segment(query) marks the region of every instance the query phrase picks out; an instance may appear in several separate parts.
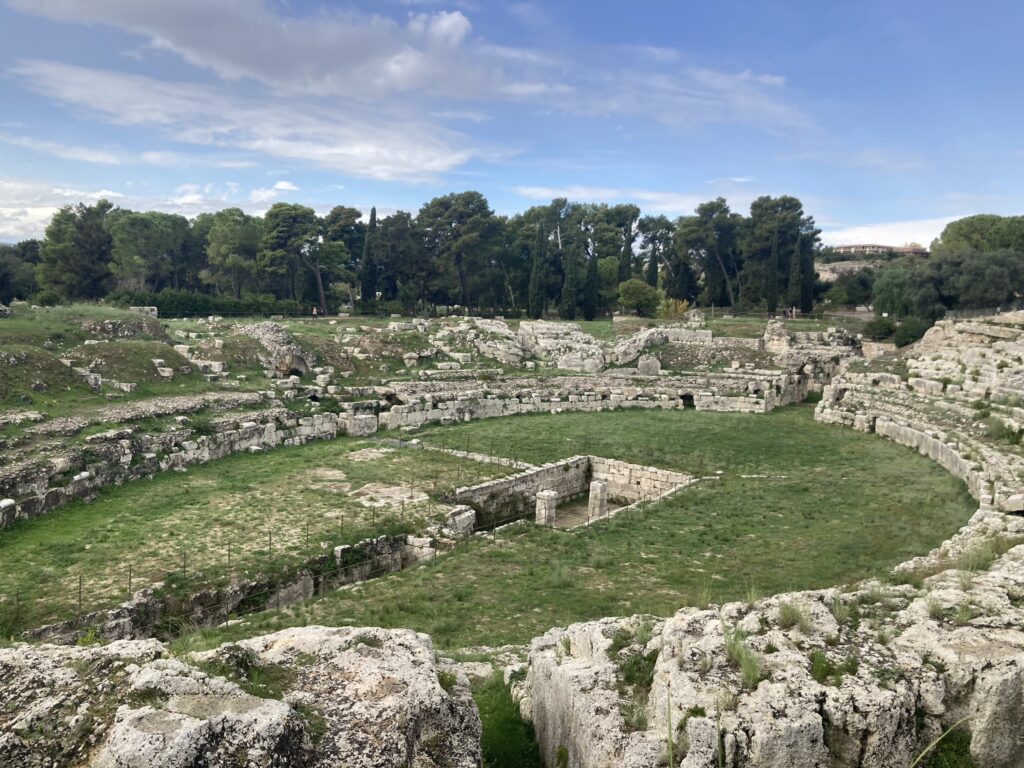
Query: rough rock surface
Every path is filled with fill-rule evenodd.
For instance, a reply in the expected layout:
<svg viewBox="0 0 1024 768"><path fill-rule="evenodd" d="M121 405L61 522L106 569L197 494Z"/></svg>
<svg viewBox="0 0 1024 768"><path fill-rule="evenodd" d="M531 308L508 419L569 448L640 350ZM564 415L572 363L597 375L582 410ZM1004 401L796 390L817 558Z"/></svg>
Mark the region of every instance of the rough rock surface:
<svg viewBox="0 0 1024 768"><path fill-rule="evenodd" d="M234 333L241 335L249 336L257 340L268 354L260 360L272 376L286 376L295 370L304 375L309 373L316 364L315 358L300 347L282 326L275 322L267 321L253 324L244 324L236 326Z"/></svg>
<svg viewBox="0 0 1024 768"><path fill-rule="evenodd" d="M525 321L520 324L518 332L519 343L529 354L546 361L551 361L558 369L590 373L600 372L605 366L604 350L592 336L581 331L577 325L542 321Z"/></svg>
<svg viewBox="0 0 1024 768"><path fill-rule="evenodd" d="M243 641L184 660L169 658L163 645L156 640L120 641L103 647L21 646L0 650L0 764L28 768L87 764L100 768L225 768L239 766L379 767L468 768L480 765L480 723L464 674L437 668L429 638L408 630L303 627Z"/></svg>
<svg viewBox="0 0 1024 768"><path fill-rule="evenodd" d="M1024 547L1018 545L967 586L951 569L925 579L923 587L870 585L849 594L836 589L778 595L749 605L737 603L706 609L685 608L668 620L608 619L552 630L532 643L527 680L518 690L524 715L533 719L546 763L553 766L563 748L573 768L644 768L665 763L671 712L674 756L684 768L767 768L780 765L813 768L899 768L907 766L927 744L951 724L970 714L971 754L979 768L1021 768L1024 764L1024 734L1017 725L1024 707ZM644 655L653 662L646 696L624 682L624 671ZM743 647L762 672L749 678L727 650L730 641ZM626 718L636 700L643 716Z"/></svg>

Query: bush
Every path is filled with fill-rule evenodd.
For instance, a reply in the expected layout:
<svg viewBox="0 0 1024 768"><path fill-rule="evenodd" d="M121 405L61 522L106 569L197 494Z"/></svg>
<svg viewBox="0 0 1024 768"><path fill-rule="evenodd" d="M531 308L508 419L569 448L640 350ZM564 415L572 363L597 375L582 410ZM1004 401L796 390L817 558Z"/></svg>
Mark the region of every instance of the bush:
<svg viewBox="0 0 1024 768"><path fill-rule="evenodd" d="M111 293L107 300L118 306L156 306L161 317L184 317L214 315L237 316L265 316L277 314L293 316L305 315L305 310L294 300L280 300L268 295L252 295L237 299L169 288L156 293L122 290Z"/></svg>
<svg viewBox="0 0 1024 768"><path fill-rule="evenodd" d="M870 321L864 326L863 333L864 337L871 339L878 340L887 338L893 335L896 329L895 323L892 319L884 317L876 317Z"/></svg>
<svg viewBox="0 0 1024 768"><path fill-rule="evenodd" d="M41 306L58 306L61 302L61 298L56 292L51 289L43 289L34 294L30 299L30 303Z"/></svg>
<svg viewBox="0 0 1024 768"><path fill-rule="evenodd" d="M915 317L908 317L901 322L894 332L893 339L897 347L902 347L912 343L920 339L928 329L929 325L924 321Z"/></svg>
<svg viewBox="0 0 1024 768"><path fill-rule="evenodd" d="M653 317L657 310L660 298L658 290L641 280L634 278L619 284L618 299L623 308L645 317Z"/></svg>

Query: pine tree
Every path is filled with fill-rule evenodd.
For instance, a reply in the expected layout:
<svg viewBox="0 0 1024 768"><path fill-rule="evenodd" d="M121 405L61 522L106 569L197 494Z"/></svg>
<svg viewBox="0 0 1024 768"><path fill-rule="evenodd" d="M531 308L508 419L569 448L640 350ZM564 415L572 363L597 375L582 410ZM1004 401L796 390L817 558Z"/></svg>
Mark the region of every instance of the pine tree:
<svg viewBox="0 0 1024 768"><path fill-rule="evenodd" d="M375 206L370 211L369 222L364 242L363 253L359 273L362 302L371 302L376 300L378 271L378 266L376 260L377 231Z"/></svg>
<svg viewBox="0 0 1024 768"><path fill-rule="evenodd" d="M563 283L559 311L561 319L572 320L576 318L580 286L578 247L569 249L565 258Z"/></svg>
<svg viewBox="0 0 1024 768"><path fill-rule="evenodd" d="M629 280L632 276L632 268L633 254L632 245L633 239L631 225L624 231L624 242L619 261L619 281L622 282Z"/></svg>
<svg viewBox="0 0 1024 768"><path fill-rule="evenodd" d="M584 320L593 320L597 317L600 307L600 279L596 257L587 258L587 260L581 305Z"/></svg>
<svg viewBox="0 0 1024 768"><path fill-rule="evenodd" d="M535 243L533 248L530 278L528 289L528 315L533 319L539 319L543 314L546 302L545 289L546 276L545 261L545 249L547 233L544 222L539 222L537 229Z"/></svg>
<svg viewBox="0 0 1024 768"><path fill-rule="evenodd" d="M779 295L778 277L779 265L778 242L778 232L776 231L772 240L771 254L769 259L765 266L764 281L764 295L768 312L775 312L777 308Z"/></svg>

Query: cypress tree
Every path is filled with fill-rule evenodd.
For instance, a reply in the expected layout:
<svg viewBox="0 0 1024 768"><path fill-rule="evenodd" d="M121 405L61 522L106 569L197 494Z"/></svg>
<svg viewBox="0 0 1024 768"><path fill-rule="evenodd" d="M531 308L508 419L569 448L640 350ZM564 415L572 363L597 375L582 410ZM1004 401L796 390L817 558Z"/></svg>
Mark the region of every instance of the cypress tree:
<svg viewBox="0 0 1024 768"><path fill-rule="evenodd" d="M808 253L801 254L803 265L801 276L800 303L799 305L802 312L807 313L811 312L813 308L814 298L814 289L816 276L814 270L813 255L808 248Z"/></svg>
<svg viewBox="0 0 1024 768"><path fill-rule="evenodd" d="M546 302L545 291L546 274L545 263L546 228L544 222L539 222L537 229L535 243L533 248L531 270L528 291L528 316L533 319L539 319L543 314Z"/></svg>
<svg viewBox="0 0 1024 768"><path fill-rule="evenodd" d="M787 290L787 304L790 306L802 306L803 275L804 263L802 251L802 233L799 233L797 238L793 253L790 259L790 269Z"/></svg>
<svg viewBox="0 0 1024 768"><path fill-rule="evenodd" d="M371 302L376 300L378 269L375 257L376 243L377 238L376 213L375 207L372 207L364 243L362 259L360 265L359 277L361 290L361 297L364 302Z"/></svg>
<svg viewBox="0 0 1024 768"><path fill-rule="evenodd" d="M576 318L578 298L580 289L578 247L569 249L565 258L563 283L559 311L561 319L572 320Z"/></svg>
<svg viewBox="0 0 1024 768"><path fill-rule="evenodd" d="M778 250L778 234L777 230L773 236L770 257L765 266L764 283L764 295L768 312L775 312L777 308L779 295L778 286L779 257Z"/></svg>
<svg viewBox="0 0 1024 768"><path fill-rule="evenodd" d="M652 245L650 255L646 267L645 277L647 283L653 287L657 287L659 270L659 260L656 247Z"/></svg>
<svg viewBox="0 0 1024 768"><path fill-rule="evenodd" d="M588 258L583 287L583 293L581 305L584 320L592 320L597 317L600 306L600 280L596 256Z"/></svg>

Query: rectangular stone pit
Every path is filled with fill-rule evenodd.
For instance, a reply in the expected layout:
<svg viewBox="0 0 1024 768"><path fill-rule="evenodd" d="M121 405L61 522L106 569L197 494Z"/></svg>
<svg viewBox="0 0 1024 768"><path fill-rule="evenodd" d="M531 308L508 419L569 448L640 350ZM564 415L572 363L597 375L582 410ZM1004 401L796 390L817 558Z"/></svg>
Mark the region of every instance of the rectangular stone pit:
<svg viewBox="0 0 1024 768"><path fill-rule="evenodd" d="M646 501L656 500L692 483L695 479L687 474L599 457L586 455L574 457L527 470L511 476L456 490L455 499L457 503L471 506L477 513L477 529L487 529L519 520L532 518L539 524L566 528L588 523L614 514L622 508Z"/></svg>

